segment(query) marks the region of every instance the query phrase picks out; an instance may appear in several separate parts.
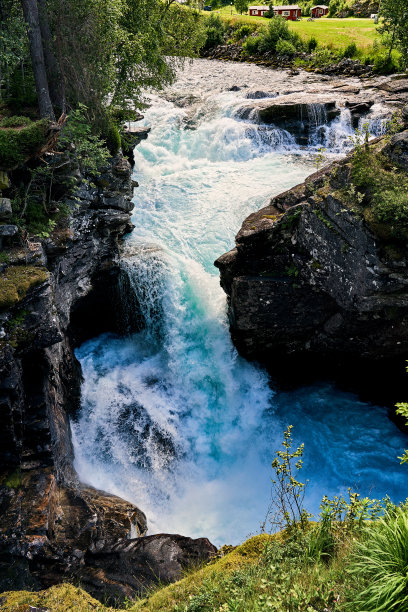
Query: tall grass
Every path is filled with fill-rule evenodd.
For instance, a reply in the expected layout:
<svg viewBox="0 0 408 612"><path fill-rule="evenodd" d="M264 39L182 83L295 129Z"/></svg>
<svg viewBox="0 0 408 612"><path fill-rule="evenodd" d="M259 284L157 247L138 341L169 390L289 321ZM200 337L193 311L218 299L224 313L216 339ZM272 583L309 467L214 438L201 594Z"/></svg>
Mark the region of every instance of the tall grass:
<svg viewBox="0 0 408 612"><path fill-rule="evenodd" d="M349 610L361 610L365 612L406 612L408 608L408 513L406 507L398 507L387 514L377 522L367 526L363 538L357 543L350 570L356 581L355 587L351 597Z"/></svg>

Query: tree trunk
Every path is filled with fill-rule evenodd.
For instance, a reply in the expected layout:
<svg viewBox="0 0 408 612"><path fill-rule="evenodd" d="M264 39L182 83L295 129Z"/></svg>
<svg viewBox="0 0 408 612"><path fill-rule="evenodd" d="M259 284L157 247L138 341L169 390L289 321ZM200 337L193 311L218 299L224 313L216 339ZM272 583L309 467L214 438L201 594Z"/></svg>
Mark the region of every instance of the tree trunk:
<svg viewBox="0 0 408 612"><path fill-rule="evenodd" d="M44 56L38 12L37 0L21 0L25 20L27 24L27 28L31 58L40 114L41 118L48 118L55 121L55 117L49 93L48 81L46 72Z"/></svg>
<svg viewBox="0 0 408 612"><path fill-rule="evenodd" d="M66 105L64 91L61 74L60 67L52 50L52 37L48 17L46 5L46 0L37 0L39 11L39 20L41 33L43 44L43 49L47 75L48 79L50 96L53 105L57 107L61 113L65 113L66 109Z"/></svg>

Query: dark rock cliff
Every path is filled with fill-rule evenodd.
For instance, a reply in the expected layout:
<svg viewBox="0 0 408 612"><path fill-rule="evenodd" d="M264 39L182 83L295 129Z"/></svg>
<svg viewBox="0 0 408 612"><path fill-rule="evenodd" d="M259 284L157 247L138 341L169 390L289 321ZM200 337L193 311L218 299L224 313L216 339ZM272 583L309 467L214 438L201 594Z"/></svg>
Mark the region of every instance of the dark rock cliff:
<svg viewBox="0 0 408 612"><path fill-rule="evenodd" d="M208 541L164 535L148 537L141 545L137 537L146 534L146 518L143 512L128 502L81 484L74 470L69 418L79 408L81 372L73 351L77 343L104 331L121 331L122 312L118 291L120 239L133 227L130 222L133 189L130 164L120 154L99 178L98 186L81 179L75 195L67 204L71 210L68 227L48 240L8 248L7 263L2 264L0 325L0 463L0 590L44 587L72 578L83 580L94 594L102 599L119 600L158 580L169 581L179 577L185 565L209 558L216 549Z"/></svg>
<svg viewBox="0 0 408 612"><path fill-rule="evenodd" d="M312 357L342 361L376 361L386 358L404 358L408 353L408 252L404 235L397 237L390 229L373 222L367 206L362 213L346 199L355 197L350 157L311 176L306 182L271 200L269 205L248 217L236 237L236 248L220 257L214 264L220 269L222 286L227 293L232 337L240 352L247 357L269 362L286 356L303 355L306 361ZM408 171L406 160L408 132L393 137L387 146L377 143L383 157L401 165L401 173ZM357 194L363 199L368 194Z"/></svg>

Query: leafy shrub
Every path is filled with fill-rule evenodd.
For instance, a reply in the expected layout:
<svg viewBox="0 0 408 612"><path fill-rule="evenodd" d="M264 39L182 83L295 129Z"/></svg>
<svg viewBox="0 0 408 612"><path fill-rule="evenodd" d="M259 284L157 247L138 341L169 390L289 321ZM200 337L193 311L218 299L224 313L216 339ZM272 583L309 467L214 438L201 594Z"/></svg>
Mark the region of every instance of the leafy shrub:
<svg viewBox="0 0 408 612"><path fill-rule="evenodd" d="M279 40L291 40L291 33L289 29L288 22L283 17L277 16L272 19L268 25L261 30L262 39L259 46L259 51L261 52L276 51L276 46Z"/></svg>
<svg viewBox="0 0 408 612"><path fill-rule="evenodd" d="M59 143L62 148L69 150L71 145L75 145L72 154L72 161L76 162L80 169L85 173L95 174L101 166L105 164L109 155L106 146L102 139L92 133L92 129L86 117L86 107L80 104L77 109L71 111L67 121L61 133Z"/></svg>
<svg viewBox="0 0 408 612"><path fill-rule="evenodd" d="M5 117L1 120L0 125L0 127L5 127L3 128L12 127L21 127L29 125L32 123L31 119L25 116L12 116L10 117Z"/></svg>
<svg viewBox="0 0 408 612"><path fill-rule="evenodd" d="M243 49L246 54L250 55L254 55L258 53L259 51L260 45L263 38L261 35L257 35L259 36L254 36L248 37L244 43L243 44Z"/></svg>
<svg viewBox="0 0 408 612"><path fill-rule="evenodd" d="M221 19L218 15L210 15L206 21L205 27L206 33L206 41L203 49L210 49L222 43L224 39L225 30L223 21Z"/></svg>
<svg viewBox="0 0 408 612"><path fill-rule="evenodd" d="M351 43L344 49L343 53L343 57L346 58L351 58L357 55L358 51L357 46L354 42L352 43Z"/></svg>
<svg viewBox="0 0 408 612"><path fill-rule="evenodd" d="M334 59L335 59L334 56L331 51L326 48L322 48L317 50L314 56L314 62L316 66L323 67L327 66L333 63Z"/></svg>
<svg viewBox="0 0 408 612"><path fill-rule="evenodd" d="M235 30L234 35L233 37L235 41L238 41L243 39L250 35L254 30L254 27L248 24L245 24Z"/></svg>
<svg viewBox="0 0 408 612"><path fill-rule="evenodd" d="M364 610L364 612L402 612L408 609L408 574L406 570L408 566L408 513L406 507L399 507L389 512L377 522L366 525L364 537L356 546L350 571L358 578L357 585L351 597L350 610Z"/></svg>
<svg viewBox="0 0 408 612"><path fill-rule="evenodd" d="M398 59L392 53L390 57L387 52L381 52L376 54L374 58L374 72L384 75L393 73L398 71L400 67Z"/></svg>
<svg viewBox="0 0 408 612"><path fill-rule="evenodd" d="M28 158L36 154L41 147L45 142L45 135L48 124L48 120L44 119L30 124L20 130L9 128L0 130L0 167L7 169L17 166L22 163Z"/></svg>
<svg viewBox="0 0 408 612"><path fill-rule="evenodd" d="M289 41L280 39L277 43L276 48L276 52L281 55L292 56L296 53L296 50L293 44Z"/></svg>
<svg viewBox="0 0 408 612"><path fill-rule="evenodd" d="M110 120L107 125L104 135L107 147L112 156L116 155L121 147L121 138L118 127Z"/></svg>
<svg viewBox="0 0 408 612"><path fill-rule="evenodd" d="M315 51L318 46L318 42L316 38L314 37L310 37L312 38L309 38L306 44L307 46L308 52L311 53L314 51Z"/></svg>

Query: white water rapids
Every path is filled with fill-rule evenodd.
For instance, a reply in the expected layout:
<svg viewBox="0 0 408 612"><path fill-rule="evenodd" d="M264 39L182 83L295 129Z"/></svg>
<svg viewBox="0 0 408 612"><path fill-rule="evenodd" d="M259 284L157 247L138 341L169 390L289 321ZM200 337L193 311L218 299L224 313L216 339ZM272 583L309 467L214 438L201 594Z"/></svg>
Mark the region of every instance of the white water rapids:
<svg viewBox="0 0 408 612"><path fill-rule="evenodd" d="M352 131L347 110L330 127L322 123L322 114L316 113L316 135L308 150L301 150L287 132L241 120L235 111L245 102L244 91L226 91L234 78L248 79L248 67L197 61L183 73L173 92L188 91L195 101L181 108L163 97L153 96L144 122L152 126L151 134L136 148L134 177L141 185L135 192L134 231L127 240L122 272L129 276L127 304L139 304L147 328L125 339L106 334L83 344L76 353L83 367L82 409L77 421L72 424L77 469L81 480L131 501L146 513L150 532L176 532L194 537L206 536L216 544L237 543L258 530L269 503L271 464L286 425L293 424L296 442L305 442L304 478L311 479L305 505L316 512L321 496L343 493L348 486L357 487L362 494L381 496L388 492L395 501L404 497L406 476L397 459L407 440L387 418L386 409L367 404L327 383L276 394L270 387L266 372L238 356L230 340L226 315L226 301L213 260L234 245L234 236L246 216L266 202L268 198L300 182L315 169L313 150L325 145L329 156L345 149ZM265 88L264 72L256 68L250 85ZM214 84L211 70L218 71Z"/></svg>

